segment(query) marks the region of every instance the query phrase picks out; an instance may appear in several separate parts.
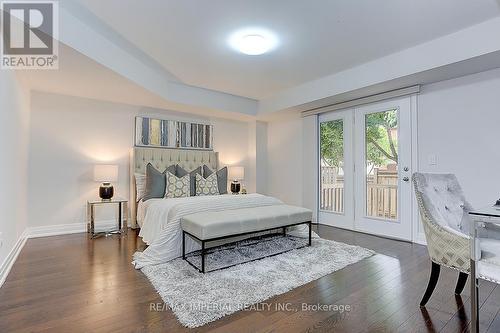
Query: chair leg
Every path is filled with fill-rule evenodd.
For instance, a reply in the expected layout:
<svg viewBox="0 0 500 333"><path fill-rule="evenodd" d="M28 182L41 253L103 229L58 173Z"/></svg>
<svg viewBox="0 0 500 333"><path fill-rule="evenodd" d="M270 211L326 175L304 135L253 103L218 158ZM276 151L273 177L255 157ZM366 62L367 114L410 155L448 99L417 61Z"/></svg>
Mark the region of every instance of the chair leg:
<svg viewBox="0 0 500 333"><path fill-rule="evenodd" d="M420 303L420 306L425 306L430 298L435 288L438 281L441 266L439 264L432 262L431 274L430 277L427 289Z"/></svg>
<svg viewBox="0 0 500 333"><path fill-rule="evenodd" d="M468 278L468 274L463 272L460 272L456 287L455 292L456 295L460 295L462 292L464 288Z"/></svg>

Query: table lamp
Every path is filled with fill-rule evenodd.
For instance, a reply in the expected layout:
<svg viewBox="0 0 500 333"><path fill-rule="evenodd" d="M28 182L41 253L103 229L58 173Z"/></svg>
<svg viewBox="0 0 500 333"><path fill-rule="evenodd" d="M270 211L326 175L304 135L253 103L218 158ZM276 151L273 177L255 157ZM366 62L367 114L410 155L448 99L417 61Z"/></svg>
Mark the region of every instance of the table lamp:
<svg viewBox="0 0 500 333"><path fill-rule="evenodd" d="M231 185L231 191L233 194L237 194L240 192L241 186L239 181L244 179L244 167L240 166L234 166L228 168L229 178L232 180Z"/></svg>
<svg viewBox="0 0 500 333"><path fill-rule="evenodd" d="M111 183L117 181L118 175L118 165L94 165L94 181L102 183L99 189L99 195L102 200L109 200L113 197L114 193L114 189Z"/></svg>

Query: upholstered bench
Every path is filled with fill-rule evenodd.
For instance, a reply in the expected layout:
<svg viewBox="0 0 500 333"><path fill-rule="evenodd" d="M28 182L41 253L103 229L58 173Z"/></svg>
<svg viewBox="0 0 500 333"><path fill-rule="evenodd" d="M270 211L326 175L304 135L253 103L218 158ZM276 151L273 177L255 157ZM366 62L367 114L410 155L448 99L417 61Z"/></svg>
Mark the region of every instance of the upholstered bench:
<svg viewBox="0 0 500 333"><path fill-rule="evenodd" d="M309 230L308 246L311 246L311 229L312 211L301 207L286 205L273 205L250 208L209 212L204 212L192 214L185 216L181 220L181 227L183 231L182 244L183 249L182 252L183 259L201 272L205 274L205 265L206 243L219 240L278 229L282 229L285 236L286 234L286 228L307 223ZM185 238L187 234L201 243L201 268L194 266L191 262L187 260L185 250Z"/></svg>

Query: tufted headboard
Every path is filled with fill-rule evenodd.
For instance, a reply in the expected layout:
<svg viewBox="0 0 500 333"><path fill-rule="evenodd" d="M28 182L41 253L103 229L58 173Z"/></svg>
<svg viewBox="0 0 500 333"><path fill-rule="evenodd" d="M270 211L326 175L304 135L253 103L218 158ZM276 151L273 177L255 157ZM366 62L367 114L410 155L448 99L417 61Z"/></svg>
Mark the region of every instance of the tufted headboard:
<svg viewBox="0 0 500 333"><path fill-rule="evenodd" d="M165 170L169 166L173 164L177 164L188 171L190 171L200 166L207 165L213 170L217 170L219 166L218 152L199 150L175 149L159 148L134 147L131 152L130 167L130 195L131 217L131 225L136 226L136 218L137 202L136 198L135 173L145 174L147 164L150 163L156 168L161 171Z"/></svg>

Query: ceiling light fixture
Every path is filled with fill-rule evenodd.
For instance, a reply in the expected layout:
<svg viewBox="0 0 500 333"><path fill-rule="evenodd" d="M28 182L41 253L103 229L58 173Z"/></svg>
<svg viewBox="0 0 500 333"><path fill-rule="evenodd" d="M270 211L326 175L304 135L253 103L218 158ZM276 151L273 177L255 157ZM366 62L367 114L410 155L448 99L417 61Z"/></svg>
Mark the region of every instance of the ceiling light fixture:
<svg viewBox="0 0 500 333"><path fill-rule="evenodd" d="M249 55L261 55L270 51L274 49L277 45L278 41L275 35L269 31L264 29L258 28L246 28L238 31L232 34L229 39L229 43L232 48L244 54Z"/></svg>

